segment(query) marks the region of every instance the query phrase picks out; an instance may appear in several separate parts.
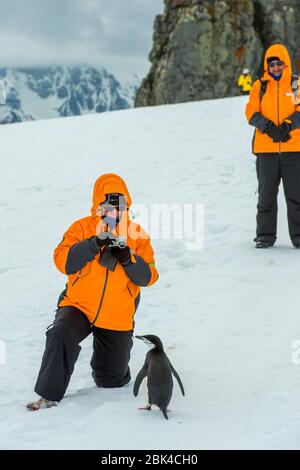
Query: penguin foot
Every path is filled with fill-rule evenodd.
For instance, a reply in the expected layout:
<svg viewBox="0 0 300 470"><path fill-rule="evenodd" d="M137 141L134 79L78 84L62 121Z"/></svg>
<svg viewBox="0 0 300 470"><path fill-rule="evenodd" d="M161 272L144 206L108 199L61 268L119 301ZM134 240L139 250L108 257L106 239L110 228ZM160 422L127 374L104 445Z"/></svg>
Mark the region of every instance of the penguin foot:
<svg viewBox="0 0 300 470"><path fill-rule="evenodd" d="M148 405L148 406L137 408L140 410L146 410L151 411L151 405Z"/></svg>

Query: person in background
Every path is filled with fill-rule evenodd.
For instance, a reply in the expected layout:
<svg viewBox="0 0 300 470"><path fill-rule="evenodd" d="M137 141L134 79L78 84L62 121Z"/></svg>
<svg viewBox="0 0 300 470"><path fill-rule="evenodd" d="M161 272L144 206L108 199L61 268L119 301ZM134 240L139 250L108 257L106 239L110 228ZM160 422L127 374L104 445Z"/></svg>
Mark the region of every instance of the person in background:
<svg viewBox="0 0 300 470"><path fill-rule="evenodd" d="M238 80L238 86L240 89L241 94L245 95L249 95L250 92L252 87L252 78L250 74L250 72L248 68L244 68Z"/></svg>

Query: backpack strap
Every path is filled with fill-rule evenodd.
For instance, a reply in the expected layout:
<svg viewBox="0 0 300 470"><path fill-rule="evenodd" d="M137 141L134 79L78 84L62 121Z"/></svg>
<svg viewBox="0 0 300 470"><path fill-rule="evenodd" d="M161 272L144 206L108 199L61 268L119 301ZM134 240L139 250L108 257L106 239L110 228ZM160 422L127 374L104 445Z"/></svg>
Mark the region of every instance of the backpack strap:
<svg viewBox="0 0 300 470"><path fill-rule="evenodd" d="M267 80L263 80L262 78L259 78L261 85L259 96L260 103L261 102L263 97L265 93L267 88L268 82Z"/></svg>

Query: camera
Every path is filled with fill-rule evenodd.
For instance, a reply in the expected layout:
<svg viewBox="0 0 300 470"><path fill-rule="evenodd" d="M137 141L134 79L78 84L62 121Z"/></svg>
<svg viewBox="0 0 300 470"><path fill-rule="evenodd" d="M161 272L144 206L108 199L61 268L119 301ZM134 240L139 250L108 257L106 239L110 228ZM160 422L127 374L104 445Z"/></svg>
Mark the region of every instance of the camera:
<svg viewBox="0 0 300 470"><path fill-rule="evenodd" d="M110 243L109 247L117 247L121 249L124 249L126 247L127 243L127 241L125 237L118 237L120 238L112 239L111 241L111 245Z"/></svg>

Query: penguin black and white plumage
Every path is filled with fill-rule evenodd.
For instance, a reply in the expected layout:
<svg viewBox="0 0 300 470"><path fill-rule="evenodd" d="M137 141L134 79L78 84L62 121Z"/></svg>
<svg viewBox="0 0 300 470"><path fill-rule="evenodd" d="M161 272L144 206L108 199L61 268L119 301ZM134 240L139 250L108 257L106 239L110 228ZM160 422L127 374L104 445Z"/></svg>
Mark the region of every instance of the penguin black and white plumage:
<svg viewBox="0 0 300 470"><path fill-rule="evenodd" d="M184 388L180 378L164 351L160 338L154 335L135 336L142 341L151 349L147 353L144 365L136 377L133 390L134 396L137 396L141 382L145 379L147 383L148 404L146 405L145 409L151 410L151 406L154 405L158 406L167 420L167 408L172 397L173 383L172 373L177 380L183 395L185 395Z"/></svg>

